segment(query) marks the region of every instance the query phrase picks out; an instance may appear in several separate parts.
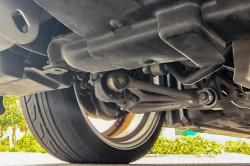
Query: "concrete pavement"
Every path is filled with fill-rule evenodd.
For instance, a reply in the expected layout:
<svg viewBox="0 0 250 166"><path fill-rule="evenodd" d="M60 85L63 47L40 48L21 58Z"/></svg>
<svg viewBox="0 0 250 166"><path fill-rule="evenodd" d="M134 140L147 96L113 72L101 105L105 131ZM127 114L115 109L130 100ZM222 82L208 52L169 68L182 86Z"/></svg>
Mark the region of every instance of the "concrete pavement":
<svg viewBox="0 0 250 166"><path fill-rule="evenodd" d="M203 155L199 156L191 155L147 155L143 158L135 162L131 163L131 164L136 166L139 165L172 165L177 166L182 165L180 166L186 165L184 166L195 165L224 165L222 166L232 165L231 163L233 163L233 165L249 165L250 166L250 156L246 155L238 154L232 154L229 153L225 154L212 156L214 155ZM73 166L76 164L70 164L59 160L48 154L30 153L0 153L0 165L44 165L48 166L53 165ZM93 166L91 165L81 164L77 166ZM94 166L101 165L99 164L95 165L92 165Z"/></svg>

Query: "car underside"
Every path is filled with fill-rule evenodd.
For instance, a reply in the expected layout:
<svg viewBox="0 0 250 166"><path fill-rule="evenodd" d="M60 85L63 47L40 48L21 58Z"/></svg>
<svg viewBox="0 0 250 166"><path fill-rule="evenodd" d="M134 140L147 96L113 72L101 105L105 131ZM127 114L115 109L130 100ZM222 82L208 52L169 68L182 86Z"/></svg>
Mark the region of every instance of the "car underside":
<svg viewBox="0 0 250 166"><path fill-rule="evenodd" d="M63 160L73 162L98 163L127 163L142 157L153 144L162 126L243 137L249 137L250 129L250 0L244 0L71 0L1 0L0 8L0 96L20 96L23 107L25 117L32 132L45 149L53 155ZM107 120L115 120L116 127L112 127L100 136L94 131L84 135L91 127L81 128L81 125L89 126L89 122L82 125L85 116ZM141 121L136 129L129 134L125 134L129 125L136 116L142 116ZM91 140L111 154L105 157L101 150L97 152L87 137ZM70 144L67 139L75 141L77 137L80 141ZM60 134L65 129L69 133L64 136ZM67 118L71 119L67 125L63 125ZM116 159L110 159L113 153L117 155ZM60 115L62 111L67 108L64 115ZM85 145L91 146L81 151ZM96 143L95 138L102 142ZM108 144L112 149L106 149ZM123 153L128 153L126 158ZM126 128L122 124L127 123ZM0 112L4 113L3 107Z"/></svg>

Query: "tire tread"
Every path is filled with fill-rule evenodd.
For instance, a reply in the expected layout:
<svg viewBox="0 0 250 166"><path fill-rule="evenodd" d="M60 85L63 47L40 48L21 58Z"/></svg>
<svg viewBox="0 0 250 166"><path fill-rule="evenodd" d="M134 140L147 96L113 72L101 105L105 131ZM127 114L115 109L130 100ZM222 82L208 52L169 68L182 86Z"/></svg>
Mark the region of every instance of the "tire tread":
<svg viewBox="0 0 250 166"><path fill-rule="evenodd" d="M70 104L70 100L75 97L68 96L68 90L58 90L55 91L40 93L23 97L20 97L24 116L30 130L36 139L45 150L56 158L69 162L76 163L108 163L112 164L119 163L128 163L144 156L153 145L159 134L164 120L163 117L157 128L154 135L145 145L134 150L128 151L124 151L113 148L103 142L99 143L102 147L98 147L93 140L93 133L89 138L88 133L82 133L81 125L86 124L81 121L84 119L80 111L71 112L75 110L79 110L79 106L77 104L77 108L68 106ZM87 132L94 132L92 131L84 131ZM78 123L84 123L79 125Z"/></svg>

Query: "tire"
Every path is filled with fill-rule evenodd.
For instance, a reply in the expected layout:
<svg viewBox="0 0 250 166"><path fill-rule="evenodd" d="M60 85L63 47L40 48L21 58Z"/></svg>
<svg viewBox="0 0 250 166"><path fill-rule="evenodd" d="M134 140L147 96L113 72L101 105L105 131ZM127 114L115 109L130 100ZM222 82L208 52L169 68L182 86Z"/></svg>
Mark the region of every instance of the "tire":
<svg viewBox="0 0 250 166"><path fill-rule="evenodd" d="M161 130L164 121L165 113L161 113L158 124L151 136L147 141L138 147L126 150L119 149L111 146L98 137L84 117L79 107L73 87L72 88L41 93L24 97L20 97L23 111L25 118L31 132L43 148L49 153L55 157L64 161L74 163L107 163L111 164L120 163L129 163L143 157L153 146Z"/></svg>

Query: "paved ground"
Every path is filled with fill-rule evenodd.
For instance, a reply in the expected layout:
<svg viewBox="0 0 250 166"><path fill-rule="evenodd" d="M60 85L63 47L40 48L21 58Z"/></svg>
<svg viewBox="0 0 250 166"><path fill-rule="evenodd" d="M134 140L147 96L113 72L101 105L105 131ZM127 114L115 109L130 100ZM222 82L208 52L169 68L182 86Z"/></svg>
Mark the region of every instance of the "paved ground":
<svg viewBox="0 0 250 166"><path fill-rule="evenodd" d="M225 155L209 156L203 156L181 155L148 155L141 159L131 164L135 165L173 165L177 166L182 165L188 166L200 164L205 165L215 165L213 164L226 166L227 165L232 165L229 163L234 163L234 165L248 165L250 166L250 156L246 155L236 154L223 154ZM60 165L67 166L69 165L72 166L76 164L69 164L65 162L63 162L55 158L48 154L25 153L0 153L0 165L38 165L40 164L48 166L53 165ZM87 166L91 166L93 165L89 165Z"/></svg>

